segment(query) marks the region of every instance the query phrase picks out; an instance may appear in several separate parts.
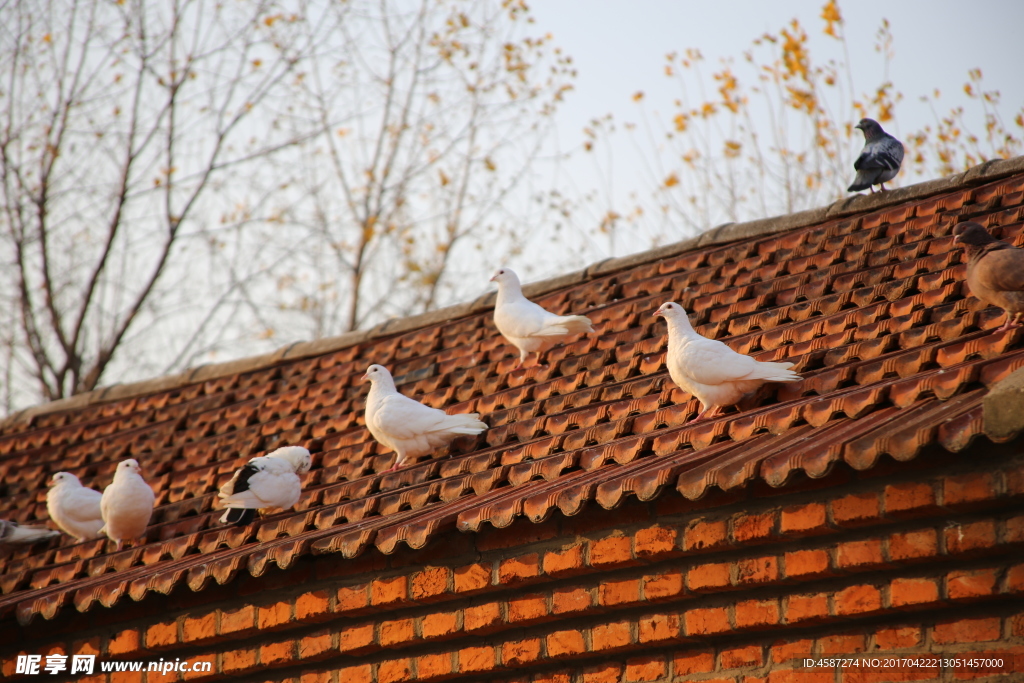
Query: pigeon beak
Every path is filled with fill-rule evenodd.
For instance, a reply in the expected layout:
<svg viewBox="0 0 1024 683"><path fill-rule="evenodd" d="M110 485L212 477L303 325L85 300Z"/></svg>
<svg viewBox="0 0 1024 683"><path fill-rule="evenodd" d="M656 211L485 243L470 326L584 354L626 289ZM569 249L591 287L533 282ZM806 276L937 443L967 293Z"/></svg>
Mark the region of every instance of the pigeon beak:
<svg viewBox="0 0 1024 683"><path fill-rule="evenodd" d="M961 236L962 235L958 235L954 236L953 242L958 244L961 243L962 243Z"/></svg>
<svg viewBox="0 0 1024 683"><path fill-rule="evenodd" d="M496 280L497 276L496 274L489 279L490 282L494 282Z"/></svg>

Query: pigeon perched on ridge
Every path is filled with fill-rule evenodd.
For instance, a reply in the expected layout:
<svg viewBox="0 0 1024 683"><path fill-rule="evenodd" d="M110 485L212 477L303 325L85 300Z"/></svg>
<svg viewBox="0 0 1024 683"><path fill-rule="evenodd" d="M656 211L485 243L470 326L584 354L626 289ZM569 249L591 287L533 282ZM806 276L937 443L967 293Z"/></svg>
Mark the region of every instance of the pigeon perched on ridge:
<svg viewBox="0 0 1024 683"><path fill-rule="evenodd" d="M300 477L311 469L311 457L307 448L292 446L279 448L267 455L253 458L245 465L236 471L230 480L220 488L219 497L227 510L220 519L221 523L243 526L252 522L258 509L275 507L285 509L293 507L300 500L302 487Z"/></svg>
<svg viewBox="0 0 1024 683"><path fill-rule="evenodd" d="M706 338L694 330L684 309L678 303L666 302L655 312L667 321L668 343L666 362L672 380L681 388L700 400L702 410L694 421L714 416L721 407L735 404L745 395L755 391L766 382L787 382L801 380L801 376L789 370L795 364L787 362L760 362L748 356L736 352L722 342Z"/></svg>
<svg viewBox="0 0 1024 683"><path fill-rule="evenodd" d="M884 183L895 177L899 171L904 157L904 146L899 140L885 132L879 123L869 118L864 118L854 127L862 130L865 138L865 144L860 155L853 165L858 174L847 191L853 192L869 189L874 193L873 185L881 185L881 190L885 190Z"/></svg>
<svg viewBox="0 0 1024 683"><path fill-rule="evenodd" d="M488 425L480 420L477 413L450 415L441 410L424 405L397 392L391 373L382 366L374 364L367 369L363 379L371 381L371 388L366 400L365 421L370 432L380 444L395 451L398 458L388 472L398 469L408 457L416 457L430 453L463 435L476 435L487 429Z"/></svg>
<svg viewBox="0 0 1024 683"><path fill-rule="evenodd" d="M52 538L60 534L58 531L38 526L23 526L14 521L4 520L0 519L0 544L29 544Z"/></svg>
<svg viewBox="0 0 1024 683"><path fill-rule="evenodd" d="M520 351L520 358L516 368L520 367L531 352L541 353L572 335L594 332L590 319L580 315L559 316L551 313L523 296L519 278L511 269L502 268L490 279L498 284L498 291L494 314L494 321L500 333Z"/></svg>
<svg viewBox="0 0 1024 683"><path fill-rule="evenodd" d="M154 508L155 496L152 489L141 476L139 463L134 459L127 459L117 465L112 483L103 492L100 505L104 525L99 531L116 542L117 551L121 550L125 540L134 540L143 537L150 520Z"/></svg>
<svg viewBox="0 0 1024 683"><path fill-rule="evenodd" d="M1020 325L1020 320L1024 312L1024 250L992 237L984 227L976 222L968 221L954 227L954 242L963 244L968 258L966 278L971 294L984 302L1004 309L1007 315L1006 321L997 331L1004 331Z"/></svg>
<svg viewBox="0 0 1024 683"><path fill-rule="evenodd" d="M96 490L83 486L76 475L66 472L58 472L53 475L50 488L47 494L47 509L50 517L59 528L80 542L98 537L104 523L101 511L102 494Z"/></svg>

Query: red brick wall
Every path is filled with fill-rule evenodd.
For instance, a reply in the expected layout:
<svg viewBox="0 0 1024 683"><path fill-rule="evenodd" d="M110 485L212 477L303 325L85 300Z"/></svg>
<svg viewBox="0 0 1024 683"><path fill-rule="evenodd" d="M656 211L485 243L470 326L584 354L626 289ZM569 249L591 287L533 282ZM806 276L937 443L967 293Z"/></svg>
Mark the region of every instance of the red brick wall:
<svg viewBox="0 0 1024 683"><path fill-rule="evenodd" d="M883 464L864 474L844 468L824 478L777 490L762 486L690 502L669 490L648 504L634 500L611 512L593 507L574 517L555 516L539 525L520 519L508 528L467 535L451 530L425 549L384 556L374 550L353 561L334 554L235 580L107 609L96 606L83 615L67 609L52 621L1 625L4 675L13 674L15 651L42 655L50 651L99 654L102 659L176 659L214 662L214 673L183 678L353 683L432 680L601 681L859 682L897 680L960 680L968 675L925 670L840 672L801 668L799 659L810 655L1016 652L1024 680L1024 454L986 445L956 456L934 451L907 463ZM147 682L176 680L173 675L148 674ZM141 680L138 675L113 675L110 681ZM1004 675L987 673L976 680L1008 680Z"/></svg>

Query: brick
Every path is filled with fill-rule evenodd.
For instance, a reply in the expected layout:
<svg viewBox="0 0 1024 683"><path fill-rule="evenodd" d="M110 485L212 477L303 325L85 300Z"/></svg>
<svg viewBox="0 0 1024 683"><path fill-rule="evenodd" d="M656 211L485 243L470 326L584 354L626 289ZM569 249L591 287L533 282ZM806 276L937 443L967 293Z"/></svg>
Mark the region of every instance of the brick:
<svg viewBox="0 0 1024 683"><path fill-rule="evenodd" d="M600 586L598 592L599 604L603 606L610 606L640 601L640 583L639 579L623 579L621 580L611 580L603 581Z"/></svg>
<svg viewBox="0 0 1024 683"><path fill-rule="evenodd" d="M482 646L478 647L470 647L461 649L458 653L459 671L463 673L470 672L492 670L495 666L495 653L493 647L489 646Z"/></svg>
<svg viewBox="0 0 1024 683"><path fill-rule="evenodd" d="M193 617L189 616L184 619L182 626L182 630L183 642L189 643L199 641L208 640L214 638L216 634L216 612L211 612L198 617Z"/></svg>
<svg viewBox="0 0 1024 683"><path fill-rule="evenodd" d="M811 654L813 645L811 640L807 639L803 640L788 642L780 641L773 644L770 649L771 655L771 661L774 663L784 663L793 659L802 658Z"/></svg>
<svg viewBox="0 0 1024 683"><path fill-rule="evenodd" d="M779 609L777 600L749 600L737 602L735 606L735 623L737 628L744 628L779 624Z"/></svg>
<svg viewBox="0 0 1024 683"><path fill-rule="evenodd" d="M102 655L101 644L101 639L98 635L90 638L73 641L71 649L71 654L86 655Z"/></svg>
<svg viewBox="0 0 1024 683"><path fill-rule="evenodd" d="M257 615L257 622L259 630L269 630L277 628L283 625L288 624L292 621L292 603L286 600L259 607Z"/></svg>
<svg viewBox="0 0 1024 683"><path fill-rule="evenodd" d="M715 660L714 653L710 651L689 651L673 654L673 669L675 676L678 676L701 673L707 673L713 671L715 667Z"/></svg>
<svg viewBox="0 0 1024 683"><path fill-rule="evenodd" d="M788 623L820 619L828 617L828 596L822 592L816 594L790 595L785 600L785 616Z"/></svg>
<svg viewBox="0 0 1024 683"><path fill-rule="evenodd" d="M655 600L677 596L684 593L684 584L682 571L670 571L662 574L644 576L641 582L642 583L644 599L649 600Z"/></svg>
<svg viewBox="0 0 1024 683"><path fill-rule="evenodd" d="M458 631L458 612L435 612L423 616L420 625L421 636L424 638L436 638L443 637L454 634Z"/></svg>
<svg viewBox="0 0 1024 683"><path fill-rule="evenodd" d="M415 639L414 621L411 617L405 619L382 621L380 625L379 642L381 646L391 646L398 644L407 643Z"/></svg>
<svg viewBox="0 0 1024 683"><path fill-rule="evenodd" d="M1006 591L1012 593L1024 592L1024 565L1017 565L1009 569L1006 576Z"/></svg>
<svg viewBox="0 0 1024 683"><path fill-rule="evenodd" d="M632 683L648 682L658 680L664 677L667 672L666 659L662 656L650 655L652 656L634 657L626 660L625 681Z"/></svg>
<svg viewBox="0 0 1024 683"><path fill-rule="evenodd" d="M499 584L504 585L514 585L530 578L540 575L540 562L539 555L535 553L525 555L500 561L498 570L499 576Z"/></svg>
<svg viewBox="0 0 1024 683"><path fill-rule="evenodd" d="M852 494L831 501L830 506L833 522L840 526L850 527L863 525L879 518L880 510L879 497L877 493L866 493L862 494Z"/></svg>
<svg viewBox="0 0 1024 683"><path fill-rule="evenodd" d="M240 634L256 630L256 609L251 605L245 605L237 609L221 611L218 632L223 635L228 634Z"/></svg>
<svg viewBox="0 0 1024 683"><path fill-rule="evenodd" d="M731 631L727 610L723 608L696 608L687 611L684 618L687 636L714 634Z"/></svg>
<svg viewBox="0 0 1024 683"><path fill-rule="evenodd" d="M338 671L338 680L347 683L373 683L374 679L372 665L368 664L363 664L355 666L347 667L343 668Z"/></svg>
<svg viewBox="0 0 1024 683"><path fill-rule="evenodd" d="M582 683L620 683L622 676L622 667L617 663L604 663L584 669L582 673Z"/></svg>
<svg viewBox="0 0 1024 683"><path fill-rule="evenodd" d="M1000 640L1000 618L993 617L991 618L963 619L934 625L932 633L933 642L941 644L966 643Z"/></svg>
<svg viewBox="0 0 1024 683"><path fill-rule="evenodd" d="M559 551L550 551L545 553L542 560L542 568L544 573L553 576L566 576L582 572L586 570L584 558L584 546L580 542Z"/></svg>
<svg viewBox="0 0 1024 683"><path fill-rule="evenodd" d="M858 653L866 651L866 638L864 635L846 634L839 634L823 637L818 640L818 653L826 655L833 655L851 653Z"/></svg>
<svg viewBox="0 0 1024 683"><path fill-rule="evenodd" d="M333 671L323 671L321 672L311 672L303 673L299 679L298 683L333 683Z"/></svg>
<svg viewBox="0 0 1024 683"><path fill-rule="evenodd" d="M140 641L139 632L134 629L125 629L110 638L107 647L107 655L119 655L138 651L140 646Z"/></svg>
<svg viewBox="0 0 1024 683"><path fill-rule="evenodd" d="M837 567L843 568L880 565L884 563L882 540L878 539L864 539L862 540L839 543L837 547L836 558Z"/></svg>
<svg viewBox="0 0 1024 683"><path fill-rule="evenodd" d="M766 683L833 683L835 674L830 670L774 670L770 672ZM884 680L889 681L893 680L887 676ZM844 679L853 683L852 679Z"/></svg>
<svg viewBox="0 0 1024 683"><path fill-rule="evenodd" d="M811 503L800 506L790 506L782 510L780 528L783 534L801 534L820 533L828 530L825 505L818 503Z"/></svg>
<svg viewBox="0 0 1024 683"><path fill-rule="evenodd" d="M301 620L313 620L324 617L329 614L329 596L327 590L321 590L302 594L296 599L295 606L296 619Z"/></svg>
<svg viewBox="0 0 1024 683"><path fill-rule="evenodd" d="M622 647L631 644L632 638L630 623L627 621L620 621L596 626L591 629L591 643L593 651L600 651Z"/></svg>
<svg viewBox="0 0 1024 683"><path fill-rule="evenodd" d="M271 666L285 664L294 660L294 653L295 645L294 641L288 640L282 642L263 644L259 649L259 656L261 665L266 666Z"/></svg>
<svg viewBox="0 0 1024 683"><path fill-rule="evenodd" d="M1004 524L1003 543L1024 543L1024 516L1017 516L1005 520Z"/></svg>
<svg viewBox="0 0 1024 683"><path fill-rule="evenodd" d="M548 614L547 601L545 594L528 594L513 598L508 601L508 622L514 622L540 619Z"/></svg>
<svg viewBox="0 0 1024 683"><path fill-rule="evenodd" d="M935 497L932 483L914 482L891 484L886 487L884 493L884 503L886 515L898 515L907 513L927 511L935 507Z"/></svg>
<svg viewBox="0 0 1024 683"><path fill-rule="evenodd" d="M336 608L337 612L356 611L366 608L369 604L369 587L366 583L361 585L339 588L337 595L337 604Z"/></svg>
<svg viewBox="0 0 1024 683"><path fill-rule="evenodd" d="M784 557L786 576L790 578L797 577L810 577L828 575L830 568L830 559L828 553L823 550L802 550L786 553Z"/></svg>
<svg viewBox="0 0 1024 683"><path fill-rule="evenodd" d="M439 654L430 654L421 656L416 658L417 677L422 680L441 676L449 674L454 671L452 653L441 653Z"/></svg>
<svg viewBox="0 0 1024 683"><path fill-rule="evenodd" d="M944 478L942 483L943 491L943 504L947 506L959 506L989 500L998 496L993 475L988 472L970 472Z"/></svg>
<svg viewBox="0 0 1024 683"><path fill-rule="evenodd" d="M491 586L492 566L488 561L484 563L477 563L458 568L454 571L454 579L455 591L460 593L480 590Z"/></svg>
<svg viewBox="0 0 1024 683"><path fill-rule="evenodd" d="M577 630L564 630L551 633L546 636L547 653L549 657L556 657L564 655L570 655L579 654L586 651L586 647L582 633Z"/></svg>
<svg viewBox="0 0 1024 683"><path fill-rule="evenodd" d="M903 533L897 533L890 535L888 542L889 560L902 560L934 557L937 553L937 536L934 529L924 529Z"/></svg>
<svg viewBox="0 0 1024 683"><path fill-rule="evenodd" d="M687 586L690 591L698 591L725 587L730 585L731 563L712 563L700 565L691 568L687 573Z"/></svg>
<svg viewBox="0 0 1024 683"><path fill-rule="evenodd" d="M164 647L177 644L178 640L178 626L176 622L154 624L148 627L145 636L146 647L151 648Z"/></svg>
<svg viewBox="0 0 1024 683"><path fill-rule="evenodd" d="M892 580L890 584L890 599L892 607L901 607L938 602L939 589L937 580L918 578L898 578Z"/></svg>
<svg viewBox="0 0 1024 683"><path fill-rule="evenodd" d="M408 578L405 576L397 576L383 579L376 579L371 582L370 589L370 601L372 605L392 605L403 602L407 599L408 591Z"/></svg>
<svg viewBox="0 0 1024 683"><path fill-rule="evenodd" d="M732 537L738 543L746 543L754 541L761 541L773 538L776 534L777 513L772 512L757 514L738 514L732 518Z"/></svg>
<svg viewBox="0 0 1024 683"><path fill-rule="evenodd" d="M541 642L540 638L531 638L519 641L505 641L502 645L502 663L507 666L512 666L525 664L536 661L540 658Z"/></svg>
<svg viewBox="0 0 1024 683"><path fill-rule="evenodd" d="M876 587L869 585L853 585L835 594L834 601L836 615L844 615L857 614L878 611L881 607L881 593Z"/></svg>
<svg viewBox="0 0 1024 683"><path fill-rule="evenodd" d="M916 648L922 643L921 630L917 627L899 627L879 630L876 634L875 639L876 646L883 651L910 648Z"/></svg>
<svg viewBox="0 0 1024 683"><path fill-rule="evenodd" d="M357 652L367 649L375 644L375 627L373 623L354 626L344 627L340 632L340 639L339 648L341 652Z"/></svg>
<svg viewBox="0 0 1024 683"><path fill-rule="evenodd" d="M377 683L404 683L412 679L411 659L407 658L399 659L386 659L378 664L376 679Z"/></svg>
<svg viewBox="0 0 1024 683"><path fill-rule="evenodd" d="M426 601L443 596L448 592L453 572L448 567L428 567L412 575L411 590L411 596L414 601Z"/></svg>
<svg viewBox="0 0 1024 683"><path fill-rule="evenodd" d="M238 650L227 651L222 654L222 661L221 670L225 673L232 673L252 669L257 666L257 653L255 649L240 649Z"/></svg>
<svg viewBox="0 0 1024 683"><path fill-rule="evenodd" d="M736 561L737 570L736 581L738 585L770 582L778 580L779 576L778 559L772 555L762 557Z"/></svg>
<svg viewBox="0 0 1024 683"><path fill-rule="evenodd" d="M589 550L589 564L593 567L606 567L626 565L633 563L631 539L627 536L612 536L591 542Z"/></svg>
<svg viewBox="0 0 1024 683"><path fill-rule="evenodd" d="M678 614L655 614L638 620L639 643L646 643L659 642L678 639L681 633L681 620Z"/></svg>
<svg viewBox="0 0 1024 683"><path fill-rule="evenodd" d="M570 671L562 671L541 673L533 675L532 680L533 683L571 683L572 678ZM512 679L507 683L526 683L526 681L531 680L525 677L518 679Z"/></svg>
<svg viewBox="0 0 1024 683"><path fill-rule="evenodd" d="M996 544L995 521L988 519L969 524L956 524L946 527L944 533L947 552L952 554L969 552L975 550L990 548Z"/></svg>
<svg viewBox="0 0 1024 683"><path fill-rule="evenodd" d="M299 659L305 659L316 658L332 649L332 634L328 631L308 635L299 640Z"/></svg>
<svg viewBox="0 0 1024 683"><path fill-rule="evenodd" d="M688 551L717 549L728 547L727 529L725 520L713 521L698 520L690 523L684 531L684 549Z"/></svg>
<svg viewBox="0 0 1024 683"><path fill-rule="evenodd" d="M761 646L752 646L724 649L719 653L719 665L721 669L727 669L751 666L759 666L763 664L763 652Z"/></svg>
<svg viewBox="0 0 1024 683"><path fill-rule="evenodd" d="M496 602L492 602L468 607L464 610L464 628L467 632L491 628L501 623L501 616L500 605Z"/></svg>
<svg viewBox="0 0 1024 683"><path fill-rule="evenodd" d="M634 551L637 558L650 559L658 559L672 555L677 551L677 533L675 529L661 526L655 526L638 530L634 536Z"/></svg>
<svg viewBox="0 0 1024 683"><path fill-rule="evenodd" d="M567 588L557 589L552 592L552 612L555 614L561 614L585 610L591 607L592 601L591 591L581 587L576 587L572 588Z"/></svg>

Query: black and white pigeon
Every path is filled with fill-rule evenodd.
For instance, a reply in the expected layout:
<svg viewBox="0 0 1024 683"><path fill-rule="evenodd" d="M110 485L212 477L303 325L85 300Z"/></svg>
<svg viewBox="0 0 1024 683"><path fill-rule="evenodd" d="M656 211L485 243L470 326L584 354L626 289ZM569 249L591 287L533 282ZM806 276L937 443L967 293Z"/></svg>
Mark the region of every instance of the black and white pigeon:
<svg viewBox="0 0 1024 683"><path fill-rule="evenodd" d="M50 517L61 530L74 537L80 542L98 537L104 524L101 509L102 494L96 490L83 486L77 476L68 472L58 472L53 475L50 488L47 494L47 509Z"/></svg>
<svg viewBox="0 0 1024 683"><path fill-rule="evenodd" d="M253 522L257 510L267 508L291 508L300 500L302 488L301 476L311 469L311 456L306 448L295 446L280 447L266 456L255 457L235 472L231 479L220 488L219 497L227 510L220 519L221 523L242 526Z"/></svg>
<svg viewBox="0 0 1024 683"><path fill-rule="evenodd" d="M14 521L4 520L0 519L0 544L30 544L49 539L60 534L59 531L37 526L23 526Z"/></svg>
<svg viewBox="0 0 1024 683"><path fill-rule="evenodd" d="M864 118L854 127L862 130L865 138L865 144L859 157L854 163L854 167L857 172L854 182L849 186L848 191L855 192L870 188L874 194L874 185L881 185L881 190L885 190L884 183L894 178L899 172L904 156L904 147L901 142L884 131L878 122L869 118Z"/></svg>

